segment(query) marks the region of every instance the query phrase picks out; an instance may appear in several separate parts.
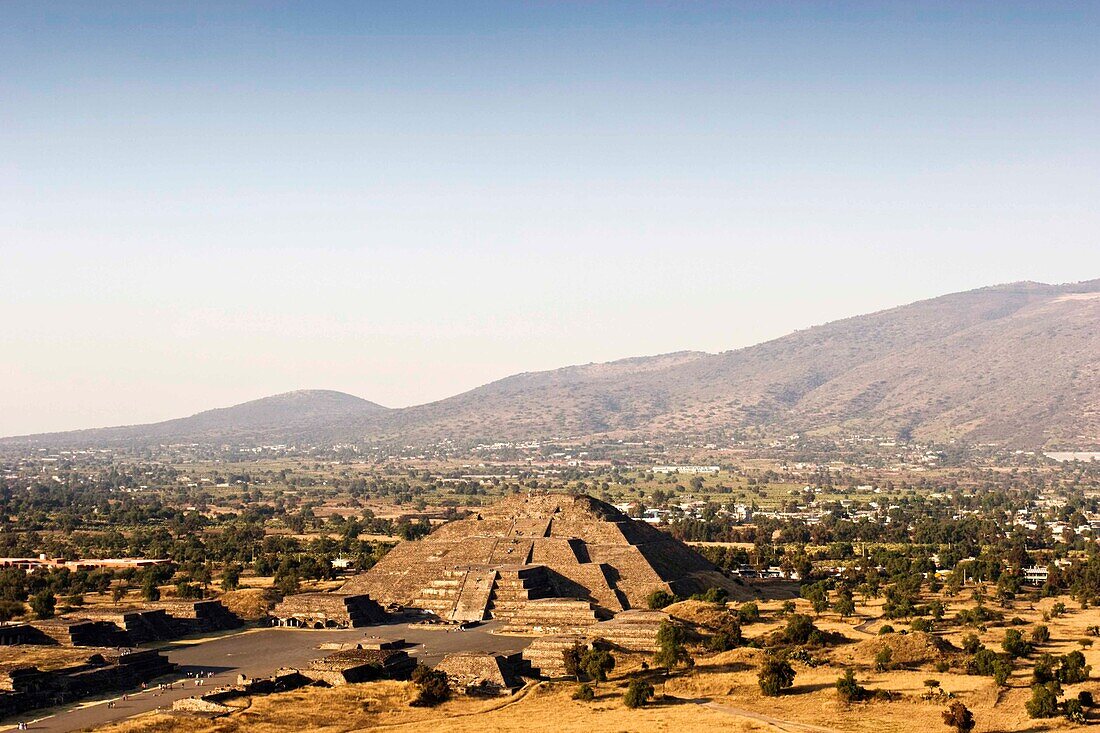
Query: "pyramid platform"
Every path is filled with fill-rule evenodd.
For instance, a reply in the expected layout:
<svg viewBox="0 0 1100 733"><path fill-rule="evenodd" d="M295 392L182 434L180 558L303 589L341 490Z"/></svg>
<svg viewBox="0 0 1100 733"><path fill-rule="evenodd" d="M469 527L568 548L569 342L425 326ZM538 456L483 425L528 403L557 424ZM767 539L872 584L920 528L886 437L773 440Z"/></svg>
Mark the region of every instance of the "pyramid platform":
<svg viewBox="0 0 1100 733"><path fill-rule="evenodd" d="M368 594L377 602L427 611L446 621L461 622L504 617L512 628L535 627L557 631L579 629L631 608L644 608L647 595L659 589L686 596L715 586L725 588L734 600L751 597L746 588L718 571L710 562L678 540L587 495L529 494L510 496L468 518L443 525L419 541L402 542L371 569L346 581L342 593Z"/></svg>

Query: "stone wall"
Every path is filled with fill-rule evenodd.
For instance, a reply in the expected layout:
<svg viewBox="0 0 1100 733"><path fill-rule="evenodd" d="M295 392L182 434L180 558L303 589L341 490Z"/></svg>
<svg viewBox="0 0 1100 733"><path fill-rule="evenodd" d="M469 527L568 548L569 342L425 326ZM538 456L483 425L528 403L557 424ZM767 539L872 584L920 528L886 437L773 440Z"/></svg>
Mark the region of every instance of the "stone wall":
<svg viewBox="0 0 1100 733"><path fill-rule="evenodd" d="M30 710L79 700L92 695L110 691L131 689L172 671L175 666L156 650L143 650L122 654L105 650L89 657L87 663L50 671L43 671L33 667L9 668L0 678L0 717L15 715Z"/></svg>
<svg viewBox="0 0 1100 733"><path fill-rule="evenodd" d="M328 593L318 592L297 594L287 597L275 606L271 614L277 621L278 625L312 629L360 627L380 623L386 620L387 616L384 610L366 594Z"/></svg>

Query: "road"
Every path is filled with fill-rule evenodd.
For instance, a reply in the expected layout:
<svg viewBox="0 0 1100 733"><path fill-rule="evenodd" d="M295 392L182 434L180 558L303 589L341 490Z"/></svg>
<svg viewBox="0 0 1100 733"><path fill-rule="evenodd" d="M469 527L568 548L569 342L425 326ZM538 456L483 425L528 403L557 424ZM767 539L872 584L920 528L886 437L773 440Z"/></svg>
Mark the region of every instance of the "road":
<svg viewBox="0 0 1100 733"><path fill-rule="evenodd" d="M393 624L342 630L306 630L283 628L247 630L200 641L180 641L163 648L167 657L180 667L178 674L160 679L147 690L131 692L125 702L117 695L44 711L34 711L26 716L30 730L45 733L61 733L95 727L171 705L174 700L190 696L207 689L235 682L238 674L256 677L271 675L280 667L296 667L333 652L319 648L321 644L358 642L369 635L390 639L402 638L414 645L405 650L429 666L439 661L445 654L457 651L481 651L499 653L511 653L523 650L532 640L528 638L492 635L493 621L463 632L443 628ZM187 677L187 672L211 672L215 675L198 688L194 680ZM0 729L14 729L17 721L9 720ZM159 683L173 683L173 689L159 690Z"/></svg>

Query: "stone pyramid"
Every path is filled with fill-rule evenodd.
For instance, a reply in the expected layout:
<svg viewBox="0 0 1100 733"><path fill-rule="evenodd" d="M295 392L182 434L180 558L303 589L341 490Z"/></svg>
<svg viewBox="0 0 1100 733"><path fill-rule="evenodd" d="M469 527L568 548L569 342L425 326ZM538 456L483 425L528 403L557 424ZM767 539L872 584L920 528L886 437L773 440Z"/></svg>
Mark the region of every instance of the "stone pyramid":
<svg viewBox="0 0 1100 733"><path fill-rule="evenodd" d="M725 588L734 599L750 597L745 587L721 574L710 562L678 540L587 495L529 494L510 496L468 518L443 525L419 541L402 542L369 571L349 579L342 590L347 593L366 593L377 601L428 611L449 622L504 618L558 633L606 618L629 608L644 608L647 595L658 589L685 596L715 586Z"/></svg>

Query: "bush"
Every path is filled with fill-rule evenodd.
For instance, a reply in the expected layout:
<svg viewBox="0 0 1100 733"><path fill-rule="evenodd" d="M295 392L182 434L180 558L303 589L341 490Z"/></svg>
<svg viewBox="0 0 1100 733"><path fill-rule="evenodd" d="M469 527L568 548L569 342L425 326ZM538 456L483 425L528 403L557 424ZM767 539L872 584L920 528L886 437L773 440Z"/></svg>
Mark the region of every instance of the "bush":
<svg viewBox="0 0 1100 733"><path fill-rule="evenodd" d="M972 655L976 653L984 647L976 634L970 633L965 636L962 641L962 645L965 652Z"/></svg>
<svg viewBox="0 0 1100 733"><path fill-rule="evenodd" d="M56 599L53 593L44 590L31 597L29 602L31 608L37 619L49 619L54 616L56 604Z"/></svg>
<svg viewBox="0 0 1100 733"><path fill-rule="evenodd" d="M795 672L787 660L781 657L770 655L763 660L758 676L758 683L763 694L767 696L779 696L783 690L792 687L795 676Z"/></svg>
<svg viewBox="0 0 1100 733"><path fill-rule="evenodd" d="M1029 656L1033 650L1032 646L1024 640L1019 630L1015 629L1006 630L1004 639L1002 643L1002 647L1005 652L1014 658Z"/></svg>
<svg viewBox="0 0 1100 733"><path fill-rule="evenodd" d="M581 658L587 650L587 646L581 643L577 643L562 650L563 664L567 676L573 677L579 680L581 673Z"/></svg>
<svg viewBox="0 0 1100 733"><path fill-rule="evenodd" d="M891 668L892 656L892 651L890 647L884 647L875 655L875 667L877 671L881 672L889 670Z"/></svg>
<svg viewBox="0 0 1100 733"><path fill-rule="evenodd" d="M819 633L810 616L803 614L794 614L789 617L785 628L781 633L781 640L790 644L805 644L810 642Z"/></svg>
<svg viewBox="0 0 1100 733"><path fill-rule="evenodd" d="M670 593L664 590L658 590L651 592L647 597L647 605L649 609L654 610L662 609L675 602L676 598Z"/></svg>
<svg viewBox="0 0 1100 733"><path fill-rule="evenodd" d="M749 601L743 604L739 607L738 612L739 617L742 624L751 624L760 621L760 613L758 605L754 602Z"/></svg>
<svg viewBox="0 0 1100 733"><path fill-rule="evenodd" d="M959 733L969 733L975 726L975 722L972 714L961 701L954 701L942 714L944 724L955 729Z"/></svg>
<svg viewBox="0 0 1100 733"><path fill-rule="evenodd" d="M847 703L858 702L867 699L868 695L868 690L859 685L852 670L846 669L844 675L837 680L835 685L838 696L843 702Z"/></svg>
<svg viewBox="0 0 1100 733"><path fill-rule="evenodd" d="M658 666L669 670L680 665L690 667L694 665L694 661L684 645L686 636L683 627L663 620L659 628L656 640L658 649L654 656L654 663Z"/></svg>
<svg viewBox="0 0 1100 733"><path fill-rule="evenodd" d="M695 600L713 603L724 604L730 595L726 589L719 587L712 587L702 594L697 594L692 597Z"/></svg>
<svg viewBox="0 0 1100 733"><path fill-rule="evenodd" d="M1059 682L1067 684L1073 684L1083 682L1089 678L1091 670L1091 666L1086 664L1084 655L1079 651L1073 651L1066 655L1062 656L1060 661L1061 665L1058 670L1056 677Z"/></svg>
<svg viewBox="0 0 1100 733"><path fill-rule="evenodd" d="M1071 722L1080 723L1086 722L1086 718L1084 708L1078 699L1070 699L1064 704L1063 711L1064 717Z"/></svg>
<svg viewBox="0 0 1100 733"><path fill-rule="evenodd" d="M895 630L893 626L889 624L884 624L879 630L879 635L885 635L895 633Z"/></svg>
<svg viewBox="0 0 1100 733"><path fill-rule="evenodd" d="M931 632L933 628L933 624L931 620L923 618L915 618L911 624L911 629L916 632Z"/></svg>
<svg viewBox="0 0 1100 733"><path fill-rule="evenodd" d="M991 650L983 648L980 649L967 661L966 668L968 674L974 675L993 676L995 665L999 658L997 654Z"/></svg>
<svg viewBox="0 0 1100 733"><path fill-rule="evenodd" d="M1032 695L1025 705L1029 718L1047 718L1056 717L1058 710L1058 704L1055 683L1032 685Z"/></svg>
<svg viewBox="0 0 1100 733"><path fill-rule="evenodd" d="M607 681L607 673L615 668L615 661L612 655L606 650L593 648L587 651L581 656L579 668L588 678L600 682Z"/></svg>
<svg viewBox="0 0 1100 733"><path fill-rule="evenodd" d="M591 685L587 684L581 684L574 692L571 699L583 701L592 701L594 698L594 691Z"/></svg>
<svg viewBox="0 0 1100 733"><path fill-rule="evenodd" d="M449 679L444 672L438 671L421 664L416 667L412 675L412 680L419 688L418 696L410 705L418 707L433 707L451 698L451 691Z"/></svg>
<svg viewBox="0 0 1100 733"><path fill-rule="evenodd" d="M632 709L642 707L647 701L653 697L654 689L651 684L643 680L635 679L630 681L627 689L623 697L623 701L625 706Z"/></svg>
<svg viewBox="0 0 1100 733"><path fill-rule="evenodd" d="M1093 695L1090 691L1084 690L1078 693L1078 700L1084 708L1090 708L1094 706L1094 699Z"/></svg>
<svg viewBox="0 0 1100 733"><path fill-rule="evenodd" d="M1045 644L1049 642L1051 638L1049 628L1045 625L1039 625L1031 630L1030 639L1033 644Z"/></svg>

